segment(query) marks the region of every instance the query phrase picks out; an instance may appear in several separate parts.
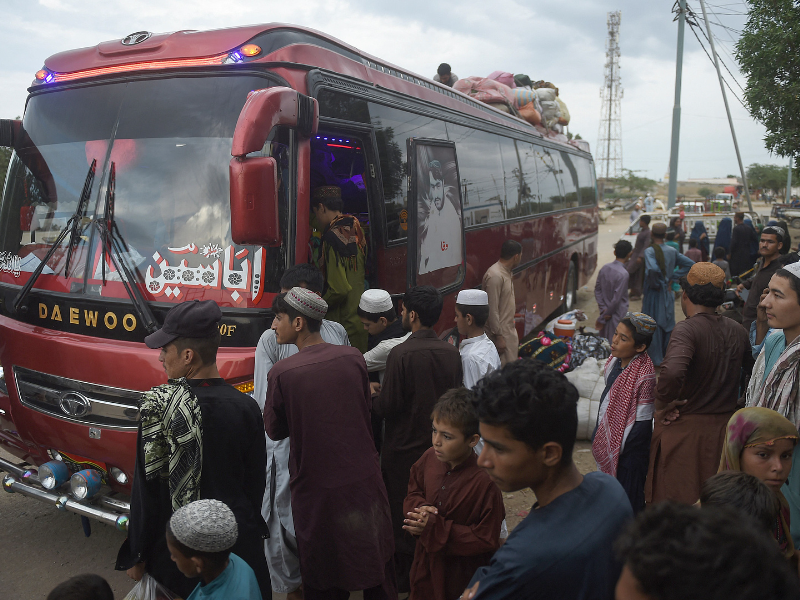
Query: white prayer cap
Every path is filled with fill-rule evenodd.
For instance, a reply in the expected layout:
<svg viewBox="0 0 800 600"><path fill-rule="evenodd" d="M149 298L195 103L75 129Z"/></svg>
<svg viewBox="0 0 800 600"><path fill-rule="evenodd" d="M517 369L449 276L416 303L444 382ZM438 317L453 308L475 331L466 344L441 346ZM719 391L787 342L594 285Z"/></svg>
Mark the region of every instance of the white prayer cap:
<svg viewBox="0 0 800 600"><path fill-rule="evenodd" d="M212 553L228 550L237 542L238 530L234 514L227 505L219 501L211 499L202 499L188 504L175 511L170 519L170 528L175 538L184 545L193 550Z"/></svg>
<svg viewBox="0 0 800 600"><path fill-rule="evenodd" d="M794 276L800 279L800 261L783 266L783 268Z"/></svg>
<svg viewBox="0 0 800 600"><path fill-rule="evenodd" d="M482 290L471 289L460 291L457 297L456 303L463 305L484 306L488 306L488 293Z"/></svg>
<svg viewBox="0 0 800 600"><path fill-rule="evenodd" d="M379 289L368 289L362 295L359 304L359 308L368 313L373 314L378 314L386 312L394 308L390 295L387 291Z"/></svg>

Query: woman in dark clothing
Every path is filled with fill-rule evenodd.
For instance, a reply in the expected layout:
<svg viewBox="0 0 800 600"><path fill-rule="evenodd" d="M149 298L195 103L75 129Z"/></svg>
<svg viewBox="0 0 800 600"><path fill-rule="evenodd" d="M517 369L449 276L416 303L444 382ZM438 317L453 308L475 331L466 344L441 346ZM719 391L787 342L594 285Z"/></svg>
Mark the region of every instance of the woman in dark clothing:
<svg viewBox="0 0 800 600"><path fill-rule="evenodd" d="M684 250L684 245L685 239L684 222L682 218L678 216L679 217L673 217L670 221L670 228L674 229L675 231L674 241L678 243L678 251L682 254Z"/></svg>
<svg viewBox="0 0 800 600"><path fill-rule="evenodd" d="M707 231L702 221L696 220L690 236L690 239L697 239L697 247L701 250L702 256L702 261L708 261L709 257L709 241Z"/></svg>

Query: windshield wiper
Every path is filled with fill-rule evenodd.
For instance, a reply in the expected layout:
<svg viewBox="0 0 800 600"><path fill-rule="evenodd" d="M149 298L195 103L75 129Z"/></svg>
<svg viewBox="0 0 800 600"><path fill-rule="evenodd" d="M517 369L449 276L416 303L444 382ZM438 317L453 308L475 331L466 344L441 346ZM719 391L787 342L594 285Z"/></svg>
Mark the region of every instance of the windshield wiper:
<svg viewBox="0 0 800 600"><path fill-rule="evenodd" d="M143 326L148 333L154 333L159 327L152 312L136 282L136 276L127 263L125 257L130 255L130 250L116 225L114 218L115 190L115 163L111 162L109 180L105 198L104 215L102 219L95 219L95 223L100 235L102 252L101 259L103 284L106 284L106 255L110 257L131 300Z"/></svg>
<svg viewBox="0 0 800 600"><path fill-rule="evenodd" d="M43 259L34 271L26 283L17 295L13 303L13 309L15 313L27 313L28 307L22 304L49 261L58 249L69 232L70 238L65 273L66 278L73 249L77 245L79 237L79 229L88 201L90 197L96 170L96 159L93 159L86 177L79 201L75 212L48 251Z"/></svg>

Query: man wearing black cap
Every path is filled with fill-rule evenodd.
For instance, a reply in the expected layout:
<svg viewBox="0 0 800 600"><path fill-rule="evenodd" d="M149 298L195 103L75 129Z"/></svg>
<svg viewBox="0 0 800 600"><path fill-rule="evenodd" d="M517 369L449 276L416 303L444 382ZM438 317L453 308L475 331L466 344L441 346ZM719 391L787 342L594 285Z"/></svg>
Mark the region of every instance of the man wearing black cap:
<svg viewBox="0 0 800 600"><path fill-rule="evenodd" d="M264 600L272 597L269 573L264 554L263 537L268 532L260 511L265 488L266 452L261 413L255 400L224 382L216 368L216 355L220 342L219 323L223 315L214 301L195 301L178 304L167 313L162 328L144 339L149 348L160 349L159 357L169 381L144 393L140 407L141 421L137 442L137 456L131 496L131 514L128 538L121 549L117 561L117 569L127 569L132 579L139 580L145 571L172 591L186 598L197 584L183 575L171 559L165 536L166 525L174 511L198 499L216 499L228 505L236 517L240 535L232 551L248 563L255 573Z"/></svg>

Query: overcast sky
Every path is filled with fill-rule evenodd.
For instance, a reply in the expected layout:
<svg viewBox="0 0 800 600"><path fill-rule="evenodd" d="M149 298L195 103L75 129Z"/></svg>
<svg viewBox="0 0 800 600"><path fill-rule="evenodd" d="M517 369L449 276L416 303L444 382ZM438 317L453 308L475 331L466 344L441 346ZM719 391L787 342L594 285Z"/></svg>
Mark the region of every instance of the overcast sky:
<svg viewBox="0 0 800 600"><path fill-rule="evenodd" d="M46 58L54 53L119 38L139 30L161 32L189 29L199 30L269 22L293 23L319 29L375 56L430 77L440 62L449 62L458 76L485 75L499 69L555 82L571 113L570 130L590 141L594 153L597 138L607 30L607 11L621 10L622 135L624 167L659 180L668 172L675 75L677 23L673 22L672 0L561 0L557 2L538 0L461 0L457 2L436 0L306 0L293 2L265 0L105 0L1 0L0 48L3 58L0 74L0 118L12 118L22 113L29 84ZM679 178L722 177L739 171L714 67L687 25L684 60ZM768 154L763 142L765 128L752 120L736 99L728 95L745 167L753 162L787 164L788 160ZM744 22L745 0L713 0L711 18L732 29L711 26L722 45L717 50L742 86L745 82L729 53ZM701 16L699 0L688 3ZM742 95L730 75L731 86Z"/></svg>

